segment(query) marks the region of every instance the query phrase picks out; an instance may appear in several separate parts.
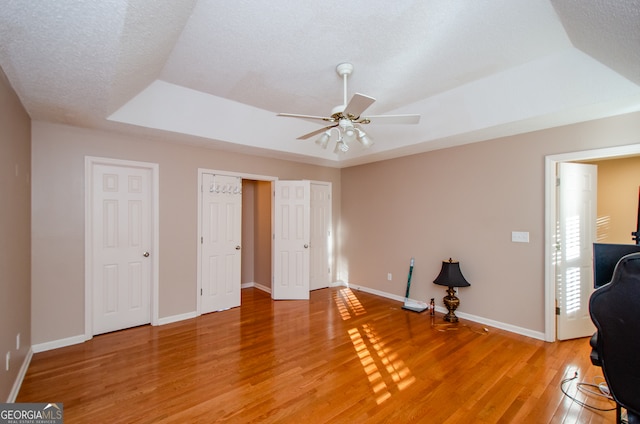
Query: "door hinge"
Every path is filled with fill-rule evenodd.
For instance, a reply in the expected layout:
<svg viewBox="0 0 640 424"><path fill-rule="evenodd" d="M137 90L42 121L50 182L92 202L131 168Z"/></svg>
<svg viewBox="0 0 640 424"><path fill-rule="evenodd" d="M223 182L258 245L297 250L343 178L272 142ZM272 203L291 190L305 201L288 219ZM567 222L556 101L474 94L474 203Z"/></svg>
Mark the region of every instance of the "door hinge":
<svg viewBox="0 0 640 424"><path fill-rule="evenodd" d="M203 289L201 287L200 292L201 297L203 293Z"/></svg>
<svg viewBox="0 0 640 424"><path fill-rule="evenodd" d="M201 244L203 244L203 236L201 236Z"/></svg>
<svg viewBox="0 0 640 424"><path fill-rule="evenodd" d="M560 307L556 307L556 315L560 315L561 313Z"/></svg>
<svg viewBox="0 0 640 424"><path fill-rule="evenodd" d="M556 178L556 187L559 187L560 185L560 178L558 178L560 177Z"/></svg>

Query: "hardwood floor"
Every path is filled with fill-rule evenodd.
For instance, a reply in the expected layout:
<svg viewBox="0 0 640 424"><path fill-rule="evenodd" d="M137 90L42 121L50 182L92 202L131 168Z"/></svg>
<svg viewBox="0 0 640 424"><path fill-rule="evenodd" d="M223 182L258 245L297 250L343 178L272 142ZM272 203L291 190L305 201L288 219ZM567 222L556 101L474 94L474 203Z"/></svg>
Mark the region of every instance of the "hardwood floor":
<svg viewBox="0 0 640 424"><path fill-rule="evenodd" d="M578 372L578 378L567 384L568 391L575 395L577 381L589 382L602 376L601 368L590 365L588 339L548 343L461 320L458 324L446 324L439 313L434 317L403 310L400 303L343 287L312 291L310 301L272 301L269 295L256 289L243 289L241 307L159 327L144 326L95 337L85 343L34 355L16 402L63 402L65 423L263 423L412 423L614 423L615 412L591 411L571 401L560 391L560 381ZM602 408L613 408L610 402L578 391L580 400Z"/></svg>

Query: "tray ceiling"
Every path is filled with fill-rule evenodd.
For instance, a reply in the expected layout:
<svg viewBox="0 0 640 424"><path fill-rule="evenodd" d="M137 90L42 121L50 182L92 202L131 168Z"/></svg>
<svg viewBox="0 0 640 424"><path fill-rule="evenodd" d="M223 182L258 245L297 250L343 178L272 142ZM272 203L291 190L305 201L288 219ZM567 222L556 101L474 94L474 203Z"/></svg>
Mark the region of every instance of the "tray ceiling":
<svg viewBox="0 0 640 424"><path fill-rule="evenodd" d="M202 0L163 2L152 0L126 0L29 2L9 0L0 8L0 65L32 119L136 134L167 140L338 167L342 167L640 110L640 0L555 0L429 1L329 0L321 2L277 0L273 2ZM368 110L371 114L421 113L420 125L406 126L369 124L367 131L377 144L365 151L356 146L341 156L319 148L312 140L295 140L299 135L321 128L321 124L275 116L279 112L325 115L342 102L342 82L334 68L340 62L351 62L355 69L349 80L349 93L361 92L378 99Z"/></svg>

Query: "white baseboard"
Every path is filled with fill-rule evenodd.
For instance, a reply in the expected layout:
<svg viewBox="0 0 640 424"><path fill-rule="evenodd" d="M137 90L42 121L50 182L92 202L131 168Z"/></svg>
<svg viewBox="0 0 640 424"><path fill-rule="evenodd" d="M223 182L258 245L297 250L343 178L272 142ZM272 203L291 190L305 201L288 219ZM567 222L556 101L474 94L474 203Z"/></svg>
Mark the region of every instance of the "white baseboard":
<svg viewBox="0 0 640 424"><path fill-rule="evenodd" d="M6 402L9 403L14 403L16 399L29 366L34 352L30 347L24 359L18 374Z"/></svg>
<svg viewBox="0 0 640 424"><path fill-rule="evenodd" d="M159 318L158 323L159 326L164 325L189 319L194 318L198 315L197 314L195 311L191 312L190 312L171 316L162 318Z"/></svg>
<svg viewBox="0 0 640 424"><path fill-rule="evenodd" d="M82 335L74 336L66 338L43 343L37 344L32 345L32 349L34 353L37 353L59 348L82 343L89 340L84 334Z"/></svg>
<svg viewBox="0 0 640 424"><path fill-rule="evenodd" d="M532 338L546 341L544 332L539 332L505 323L469 314L462 312L456 311L456 315L460 318L497 328L517 334L523 335ZM352 289L361 291L394 300L401 302L404 302L404 297L381 291L362 286L347 284L338 284L340 285L344 285ZM445 313L447 312L446 308L440 306L436 306L436 312Z"/></svg>
<svg viewBox="0 0 640 424"><path fill-rule="evenodd" d="M379 290L373 289L366 287L355 285L349 284L346 286L354 290L357 290L383 297L401 302L404 302L404 297L385 292Z"/></svg>
<svg viewBox="0 0 640 424"><path fill-rule="evenodd" d="M265 292L271 294L271 288L258 283L252 282L248 282L250 283L244 283L241 285L241 289L250 288L255 288Z"/></svg>
<svg viewBox="0 0 640 424"><path fill-rule="evenodd" d="M544 341L546 340L544 332L539 332L505 323L461 312L456 311L456 316L467 320L497 328L517 334ZM446 308L442 308L443 313L447 312Z"/></svg>
<svg viewBox="0 0 640 424"><path fill-rule="evenodd" d="M192 311L194 312L190 312L172 316L161 318L158 321L158 325L164 325L185 320L197 317L198 315L196 311ZM270 288L260 284L252 282L248 283L244 283L241 285L241 289L253 287L271 294L271 290Z"/></svg>
<svg viewBox="0 0 640 424"><path fill-rule="evenodd" d="M254 287L260 290L269 294L273 293L272 292L271 288L263 285L261 284L255 283Z"/></svg>
<svg viewBox="0 0 640 424"><path fill-rule="evenodd" d="M33 345L32 348L33 353L37 353L82 343L92 338L85 335L80 335L56 340L48 342ZM158 325L163 325L196 317L196 312L190 312L188 313L161 318L158 321Z"/></svg>

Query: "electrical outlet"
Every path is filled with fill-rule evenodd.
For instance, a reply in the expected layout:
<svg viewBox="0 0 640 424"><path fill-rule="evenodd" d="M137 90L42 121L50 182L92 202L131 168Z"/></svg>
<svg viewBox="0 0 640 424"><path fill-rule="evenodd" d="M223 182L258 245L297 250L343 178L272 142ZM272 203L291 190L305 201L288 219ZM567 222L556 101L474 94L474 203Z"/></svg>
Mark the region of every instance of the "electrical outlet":
<svg viewBox="0 0 640 424"><path fill-rule="evenodd" d="M6 353L6 371L9 371L10 361L10 351Z"/></svg>
<svg viewBox="0 0 640 424"><path fill-rule="evenodd" d="M387 279L388 281L392 281L392 273L388 273L387 275Z"/></svg>

